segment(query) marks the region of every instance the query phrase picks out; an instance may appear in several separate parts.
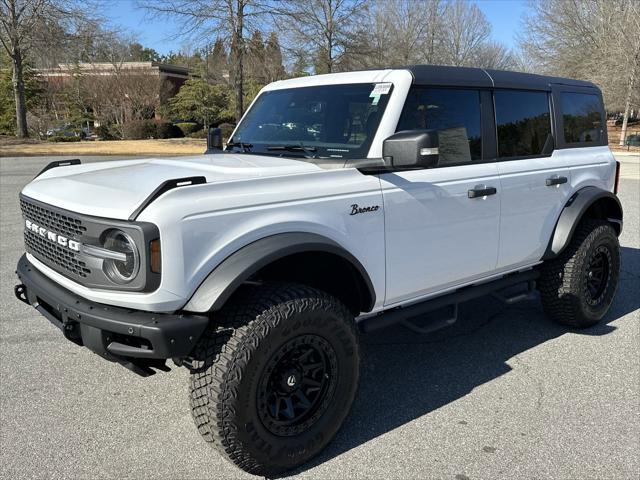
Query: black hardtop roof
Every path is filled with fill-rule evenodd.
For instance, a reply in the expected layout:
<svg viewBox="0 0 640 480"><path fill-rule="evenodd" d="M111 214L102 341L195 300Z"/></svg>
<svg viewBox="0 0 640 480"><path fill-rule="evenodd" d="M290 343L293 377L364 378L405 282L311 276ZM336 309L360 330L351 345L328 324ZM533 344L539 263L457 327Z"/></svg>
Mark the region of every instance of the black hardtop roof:
<svg viewBox="0 0 640 480"><path fill-rule="evenodd" d="M544 90L550 90L552 85L562 85L578 87L587 87L599 90L595 84L587 81L517 72L477 68L430 65L412 65L400 68L409 70L412 74L414 79L414 84L421 85L434 85L467 87L506 88Z"/></svg>

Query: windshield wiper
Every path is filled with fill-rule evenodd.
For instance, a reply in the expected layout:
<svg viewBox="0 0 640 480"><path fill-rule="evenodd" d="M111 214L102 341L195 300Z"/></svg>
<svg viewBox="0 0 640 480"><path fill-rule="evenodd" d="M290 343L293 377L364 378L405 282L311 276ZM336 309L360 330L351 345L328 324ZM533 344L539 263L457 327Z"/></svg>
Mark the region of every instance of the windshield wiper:
<svg viewBox="0 0 640 480"><path fill-rule="evenodd" d="M313 152L317 152L317 148L313 147L309 147L305 146L301 143L302 144L292 144L278 145L266 146L267 150L272 151L289 151L293 152L300 151L305 153L307 158L315 158L315 155L313 155Z"/></svg>
<svg viewBox="0 0 640 480"><path fill-rule="evenodd" d="M249 143L241 142L228 142L226 146L231 148L238 147L242 149L244 151L250 151L252 147L253 149L253 144Z"/></svg>

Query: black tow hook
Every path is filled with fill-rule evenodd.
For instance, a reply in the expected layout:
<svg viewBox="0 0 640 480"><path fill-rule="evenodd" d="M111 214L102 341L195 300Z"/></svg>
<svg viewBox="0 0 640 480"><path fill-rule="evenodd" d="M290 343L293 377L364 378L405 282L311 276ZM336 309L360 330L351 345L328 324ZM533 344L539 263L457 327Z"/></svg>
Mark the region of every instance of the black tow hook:
<svg viewBox="0 0 640 480"><path fill-rule="evenodd" d="M14 286L14 293L17 299L23 302L28 305L30 304L28 299L27 296L27 289L25 285L23 284L19 284Z"/></svg>

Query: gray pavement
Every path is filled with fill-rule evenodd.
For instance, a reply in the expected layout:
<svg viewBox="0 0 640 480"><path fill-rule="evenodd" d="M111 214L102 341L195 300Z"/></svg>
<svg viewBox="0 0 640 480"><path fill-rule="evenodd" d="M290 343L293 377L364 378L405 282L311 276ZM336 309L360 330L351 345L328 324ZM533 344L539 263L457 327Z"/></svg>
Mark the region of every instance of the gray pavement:
<svg viewBox="0 0 640 480"><path fill-rule="evenodd" d="M424 338L395 327L362 337L362 373L359 394L345 426L321 456L295 473L292 478L383 478L492 479L523 478L590 479L638 479L640 475L640 187L638 158L624 157L620 194L625 210L621 282L614 305L602 324L587 331L570 332L546 319L537 300L506 307L487 297L462 306L458 324ZM13 297L14 267L23 249L17 193L48 160L46 158L0 159L0 478L249 478L215 453L199 436L191 421L186 391L188 374L183 368L144 379L64 340L56 328Z"/></svg>

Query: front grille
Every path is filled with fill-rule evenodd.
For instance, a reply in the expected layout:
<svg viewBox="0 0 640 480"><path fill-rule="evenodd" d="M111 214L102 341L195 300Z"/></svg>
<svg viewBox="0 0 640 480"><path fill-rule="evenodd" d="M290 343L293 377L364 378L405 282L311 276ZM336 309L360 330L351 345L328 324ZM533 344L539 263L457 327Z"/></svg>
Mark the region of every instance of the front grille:
<svg viewBox="0 0 640 480"><path fill-rule="evenodd" d="M75 278L86 278L91 272L84 261L78 258L78 253L63 247L45 238L30 230L26 229L24 235L26 250L49 266L62 273ZM87 229L81 220L66 213L61 213L21 198L20 201L23 217L49 230L72 239L79 239Z"/></svg>
<svg viewBox="0 0 640 480"><path fill-rule="evenodd" d="M41 226L58 233L72 238L81 236L86 230L80 219L59 213L27 201L21 198L20 201L22 212L25 217Z"/></svg>
<svg viewBox="0 0 640 480"><path fill-rule="evenodd" d="M159 231L155 225L145 222L134 222L90 216L81 213L70 211L32 199L21 194L20 201L23 217L25 250L36 259L51 269L85 287L123 291L152 291L158 288L161 275L148 271L144 246L149 244L151 240L159 238ZM115 284L105 273L104 259L87 252L86 246L102 246L101 239L109 229L118 229L123 231L133 239L139 251L141 263L138 275L128 284Z"/></svg>
<svg viewBox="0 0 640 480"><path fill-rule="evenodd" d="M78 259L77 254L50 241L29 230L25 230L25 243L27 250L39 259L43 260L47 263L56 265L63 270L79 277L85 278L91 273L90 269L86 267L86 263Z"/></svg>

